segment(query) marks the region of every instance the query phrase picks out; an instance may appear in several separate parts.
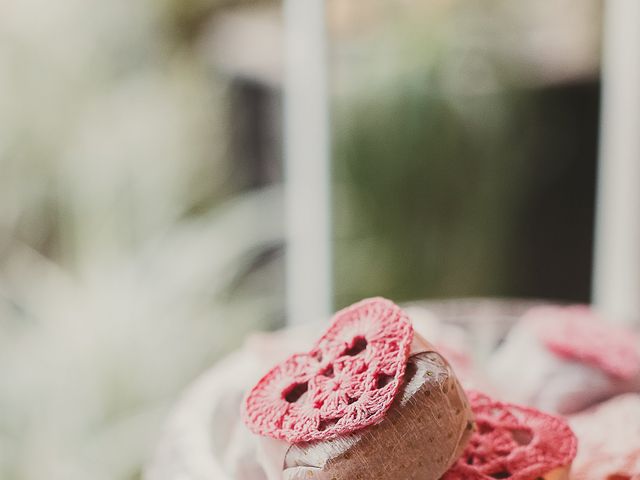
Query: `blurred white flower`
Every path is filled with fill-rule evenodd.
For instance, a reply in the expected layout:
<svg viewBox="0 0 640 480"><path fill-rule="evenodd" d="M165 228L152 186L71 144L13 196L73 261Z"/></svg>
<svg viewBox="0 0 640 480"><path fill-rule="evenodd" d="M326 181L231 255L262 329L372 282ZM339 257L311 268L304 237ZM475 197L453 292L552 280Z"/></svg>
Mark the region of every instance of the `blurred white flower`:
<svg viewBox="0 0 640 480"><path fill-rule="evenodd" d="M0 290L0 478L10 480L136 479L159 429L166 409L180 389L217 357L234 346L246 330L278 320L282 297L279 260L255 265L265 252L273 252L282 244L281 201L277 186L219 203L227 177L224 83L204 68L198 52L181 46L165 23L169 3L83 0L23 0L0 4ZM241 272L252 272L248 281Z"/></svg>

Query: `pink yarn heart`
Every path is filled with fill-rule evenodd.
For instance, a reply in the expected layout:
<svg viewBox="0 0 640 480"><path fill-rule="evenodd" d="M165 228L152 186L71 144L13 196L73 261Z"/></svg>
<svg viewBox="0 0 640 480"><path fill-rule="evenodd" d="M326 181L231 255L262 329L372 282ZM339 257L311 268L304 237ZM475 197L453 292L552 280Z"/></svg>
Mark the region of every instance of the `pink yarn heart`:
<svg viewBox="0 0 640 480"><path fill-rule="evenodd" d="M463 454L449 471L443 476L442 480L493 480L499 478L508 478L512 480L534 480L557 468L569 465L574 459L577 449L577 439L567 423L562 419L546 414L534 409L496 401L481 393L470 390L467 394L476 420L477 428Z"/></svg>
<svg viewBox="0 0 640 480"><path fill-rule="evenodd" d="M342 310L335 315L332 324L308 353L295 354L268 372L246 396L243 414L244 422L254 433L292 442L330 439L376 423L382 419L400 388L413 336L413 330L409 318L397 305L383 298L373 298L362 301Z"/></svg>
<svg viewBox="0 0 640 480"><path fill-rule="evenodd" d="M540 339L550 351L563 358L575 360L599 369L612 376L627 380L640 374L640 340L634 331L605 321L586 305L575 305L566 307L547 306L534 308L525 315L524 320L533 324Z"/></svg>

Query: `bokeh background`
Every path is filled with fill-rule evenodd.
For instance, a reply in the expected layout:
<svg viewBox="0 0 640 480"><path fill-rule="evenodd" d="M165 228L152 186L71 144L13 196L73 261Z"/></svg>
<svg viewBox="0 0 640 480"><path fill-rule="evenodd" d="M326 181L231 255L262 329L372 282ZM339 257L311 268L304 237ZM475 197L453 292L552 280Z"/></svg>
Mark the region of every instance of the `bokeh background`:
<svg viewBox="0 0 640 480"><path fill-rule="evenodd" d="M274 329L284 324L284 230L282 190L282 16L279 2L215 0L57 0L6 0L0 6L0 478L8 480L138 480L168 410L186 384L255 329ZM384 295L397 300L474 296L539 297L576 301L589 301L597 144L602 7L598 0L465 1L449 0L329 0L327 6L330 45L335 307L369 295Z"/></svg>

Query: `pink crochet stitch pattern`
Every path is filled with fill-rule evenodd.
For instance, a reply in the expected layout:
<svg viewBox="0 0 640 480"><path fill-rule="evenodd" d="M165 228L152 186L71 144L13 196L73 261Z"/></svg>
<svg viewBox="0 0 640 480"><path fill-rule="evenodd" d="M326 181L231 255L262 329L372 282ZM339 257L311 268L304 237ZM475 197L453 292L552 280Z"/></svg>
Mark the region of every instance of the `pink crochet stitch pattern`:
<svg viewBox="0 0 640 480"><path fill-rule="evenodd" d="M539 307L531 309L522 319L533 324L540 339L548 349L560 357L578 361L600 369L609 375L623 379L630 379L640 373L640 339L634 331L606 322L587 306L582 305L564 307Z"/></svg>
<svg viewBox="0 0 640 480"><path fill-rule="evenodd" d="M575 457L577 448L577 439L565 421L533 409L495 401L482 393L471 391L467 393L476 419L477 427L461 457L447 473L443 476L441 480L492 480L506 478L513 480L536 480L556 468L569 465Z"/></svg>
<svg viewBox="0 0 640 480"><path fill-rule="evenodd" d="M295 354L268 372L247 395L244 406L243 419L251 431L258 434L292 442L323 440L352 432L380 421L390 406L401 385L413 336L413 330L409 317L396 305L383 297L364 300L342 310L335 315L332 324L308 353Z"/></svg>

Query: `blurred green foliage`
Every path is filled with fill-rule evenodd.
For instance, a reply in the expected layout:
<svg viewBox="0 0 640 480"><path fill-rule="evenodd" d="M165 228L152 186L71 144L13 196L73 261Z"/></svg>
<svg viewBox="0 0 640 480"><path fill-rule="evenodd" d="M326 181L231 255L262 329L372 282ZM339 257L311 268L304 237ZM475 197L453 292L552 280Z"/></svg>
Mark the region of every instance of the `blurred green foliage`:
<svg viewBox="0 0 640 480"><path fill-rule="evenodd" d="M522 197L521 183L527 167L522 157L526 139L518 134L518 107L527 100L526 96L513 95L509 103L500 93L466 100L474 106L473 117L465 116L442 92L425 85L421 88L398 88L388 96L364 100L336 117L336 177L338 182L347 185L336 203L337 217L352 221L337 226L338 232L348 229L338 240L336 267L338 301L343 304L378 290L397 299L405 299L438 296L490 295L500 293L506 279L505 265L511 241L509 228Z"/></svg>
<svg viewBox="0 0 640 480"><path fill-rule="evenodd" d="M335 107L335 176L338 186L334 207L336 212L336 303L341 306L368 295L383 294L399 300L457 296L546 296L583 301L588 299L594 195L598 88L585 84L529 89L506 88L486 94L453 96L433 81L414 87L399 86L386 94Z"/></svg>

